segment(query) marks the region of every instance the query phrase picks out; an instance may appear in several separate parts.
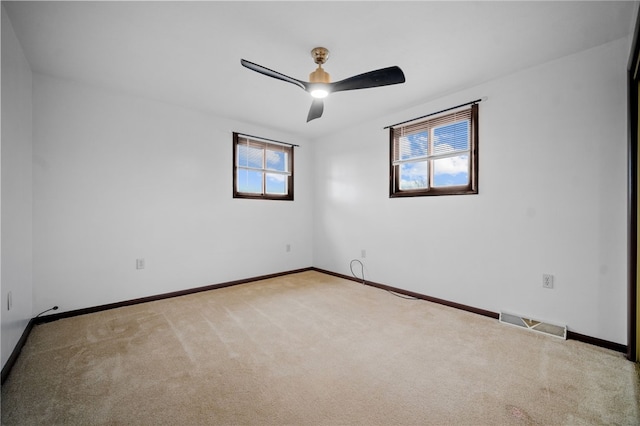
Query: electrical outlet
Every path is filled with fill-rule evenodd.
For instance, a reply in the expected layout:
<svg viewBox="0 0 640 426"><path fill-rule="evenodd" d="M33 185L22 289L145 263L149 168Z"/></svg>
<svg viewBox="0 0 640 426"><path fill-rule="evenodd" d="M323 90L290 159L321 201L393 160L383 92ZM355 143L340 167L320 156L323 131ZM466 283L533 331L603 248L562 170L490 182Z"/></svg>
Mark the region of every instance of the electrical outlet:
<svg viewBox="0 0 640 426"><path fill-rule="evenodd" d="M554 276L550 274L543 274L543 277L542 284L544 288L552 289L554 286Z"/></svg>
<svg viewBox="0 0 640 426"><path fill-rule="evenodd" d="M291 250L291 244L286 244L285 250L287 251L285 252L290 252Z"/></svg>
<svg viewBox="0 0 640 426"><path fill-rule="evenodd" d="M139 258L141 259L136 259L136 269L145 269L145 259L143 258Z"/></svg>
<svg viewBox="0 0 640 426"><path fill-rule="evenodd" d="M364 258L362 259L366 258L366 251L365 249L361 249L361 258Z"/></svg>

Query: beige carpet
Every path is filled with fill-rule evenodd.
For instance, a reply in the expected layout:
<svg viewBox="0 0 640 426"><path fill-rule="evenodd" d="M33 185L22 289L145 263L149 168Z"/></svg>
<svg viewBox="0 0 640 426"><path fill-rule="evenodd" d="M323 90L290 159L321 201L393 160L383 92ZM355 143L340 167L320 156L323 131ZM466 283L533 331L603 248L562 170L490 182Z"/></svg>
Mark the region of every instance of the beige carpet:
<svg viewBox="0 0 640 426"><path fill-rule="evenodd" d="M640 394L638 368L618 353L582 343L563 340L504 325L495 320L424 301L403 300L384 291L317 272L310 271L273 279L36 325L2 391L2 425L278 425L401 425L478 425L515 424L571 425L598 424L635 425L640 422L638 400Z"/></svg>

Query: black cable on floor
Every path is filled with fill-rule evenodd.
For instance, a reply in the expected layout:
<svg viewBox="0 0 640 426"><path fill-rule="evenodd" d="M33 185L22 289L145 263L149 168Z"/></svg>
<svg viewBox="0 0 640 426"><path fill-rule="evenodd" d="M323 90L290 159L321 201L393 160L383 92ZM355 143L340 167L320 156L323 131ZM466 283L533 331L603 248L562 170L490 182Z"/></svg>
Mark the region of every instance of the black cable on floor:
<svg viewBox="0 0 640 426"><path fill-rule="evenodd" d="M361 277L362 275L361 282L364 286L366 283L364 271L364 267L363 263L359 260L357 259L353 259L350 263L350 269L352 274L354 278L358 278L354 272L353 268L353 264L357 262L358 263L360 264L361 270ZM409 296L403 295L387 289L384 289L384 290L397 297L408 300L419 300L418 298L411 296Z"/></svg>

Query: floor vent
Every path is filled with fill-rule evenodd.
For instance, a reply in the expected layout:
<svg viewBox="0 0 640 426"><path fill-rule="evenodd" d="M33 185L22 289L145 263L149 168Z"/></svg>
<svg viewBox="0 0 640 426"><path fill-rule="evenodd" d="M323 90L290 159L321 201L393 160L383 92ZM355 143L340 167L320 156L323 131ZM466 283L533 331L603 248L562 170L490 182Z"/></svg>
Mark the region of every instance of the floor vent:
<svg viewBox="0 0 640 426"><path fill-rule="evenodd" d="M523 328L540 333L564 339L566 340L567 330L567 326L560 326L522 317L516 315L500 312L499 321L502 323Z"/></svg>

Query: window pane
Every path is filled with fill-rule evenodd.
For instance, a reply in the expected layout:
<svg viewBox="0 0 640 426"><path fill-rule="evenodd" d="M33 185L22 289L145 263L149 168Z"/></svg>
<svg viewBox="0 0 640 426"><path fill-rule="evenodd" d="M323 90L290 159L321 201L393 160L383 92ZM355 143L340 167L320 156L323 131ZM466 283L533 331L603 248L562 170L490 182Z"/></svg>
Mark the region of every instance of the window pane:
<svg viewBox="0 0 640 426"><path fill-rule="evenodd" d="M433 161L433 187L439 187L466 185L469 183L469 157L467 153L463 155L438 159Z"/></svg>
<svg viewBox="0 0 640 426"><path fill-rule="evenodd" d="M458 151L464 151L469 150L469 128L470 122L466 120L434 128L433 133L433 155L438 155Z"/></svg>
<svg viewBox="0 0 640 426"><path fill-rule="evenodd" d="M237 192L260 194L262 193L262 173L257 171L242 169L237 169Z"/></svg>
<svg viewBox="0 0 640 426"><path fill-rule="evenodd" d="M426 131L403 136L399 138L398 151L396 154L396 160L405 160L420 157L426 157L428 154L428 132Z"/></svg>
<svg viewBox="0 0 640 426"><path fill-rule="evenodd" d="M245 145L238 145L238 165L247 167L256 168L263 168L263 159L264 151L263 149Z"/></svg>
<svg viewBox="0 0 640 426"><path fill-rule="evenodd" d="M399 164L400 174L400 180L399 184L400 190L423 189L428 187L428 179L429 173L427 161Z"/></svg>
<svg viewBox="0 0 640 426"><path fill-rule="evenodd" d="M280 151L267 150L266 153L267 157L266 158L266 169L285 172L287 169L288 161L286 152Z"/></svg>
<svg viewBox="0 0 640 426"><path fill-rule="evenodd" d="M286 175L279 174L275 174L267 173L266 176L266 193L271 194L278 194L282 195L286 194L287 184L287 179Z"/></svg>

